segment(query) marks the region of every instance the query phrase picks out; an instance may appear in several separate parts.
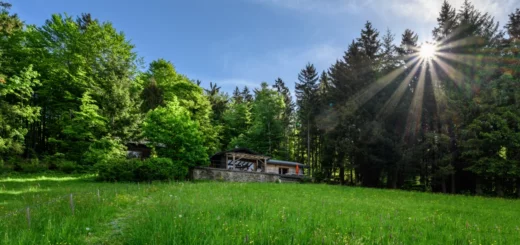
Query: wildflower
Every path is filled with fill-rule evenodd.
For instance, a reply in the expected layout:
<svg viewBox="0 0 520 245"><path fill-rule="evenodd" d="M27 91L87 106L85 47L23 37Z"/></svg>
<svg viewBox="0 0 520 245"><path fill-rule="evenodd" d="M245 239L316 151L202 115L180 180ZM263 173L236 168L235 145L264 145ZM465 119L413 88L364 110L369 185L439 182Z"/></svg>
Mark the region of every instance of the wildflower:
<svg viewBox="0 0 520 245"><path fill-rule="evenodd" d="M88 227L85 228L87 229L85 230L90 231L90 228Z"/></svg>

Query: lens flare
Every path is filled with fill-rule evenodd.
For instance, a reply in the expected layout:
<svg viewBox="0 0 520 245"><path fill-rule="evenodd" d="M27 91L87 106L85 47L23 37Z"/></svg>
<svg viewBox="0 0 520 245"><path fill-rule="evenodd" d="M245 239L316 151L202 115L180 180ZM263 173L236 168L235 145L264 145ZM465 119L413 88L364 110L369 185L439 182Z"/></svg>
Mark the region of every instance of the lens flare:
<svg viewBox="0 0 520 245"><path fill-rule="evenodd" d="M436 54L436 48L434 45L427 43L426 43L422 45L420 49L420 56L424 59L429 59L433 58Z"/></svg>

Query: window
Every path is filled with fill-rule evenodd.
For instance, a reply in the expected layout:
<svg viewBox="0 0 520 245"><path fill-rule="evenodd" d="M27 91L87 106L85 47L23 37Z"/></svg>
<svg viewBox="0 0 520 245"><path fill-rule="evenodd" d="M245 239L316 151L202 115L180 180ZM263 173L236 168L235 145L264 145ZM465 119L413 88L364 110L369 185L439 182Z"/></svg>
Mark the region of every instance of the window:
<svg viewBox="0 0 520 245"><path fill-rule="evenodd" d="M279 174L283 175L288 174L289 169L287 168L279 168Z"/></svg>

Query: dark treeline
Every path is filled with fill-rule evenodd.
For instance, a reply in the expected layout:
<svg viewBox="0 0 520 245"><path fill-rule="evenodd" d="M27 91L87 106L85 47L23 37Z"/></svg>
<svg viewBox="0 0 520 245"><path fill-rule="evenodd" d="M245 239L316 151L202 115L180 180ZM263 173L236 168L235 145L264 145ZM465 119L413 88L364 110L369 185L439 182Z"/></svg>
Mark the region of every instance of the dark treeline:
<svg viewBox="0 0 520 245"><path fill-rule="evenodd" d="M302 162L310 166L308 173L316 180L371 187L408 189L450 193L470 193L504 196L520 196L520 9L512 13L503 27L490 15L475 8L468 0L457 9L445 1L440 11L430 44L419 43L419 36L411 29L397 36L388 30L382 34L367 21L358 38L352 41L341 58L325 71L318 71L310 62L295 76L294 99L289 87L278 77L271 86L264 82L258 89L237 88L229 95L212 82L209 88L201 88L200 83L178 73L170 62L162 59L152 62L144 73L138 69L142 64L132 44L109 23L101 23L88 13L76 18L65 15L53 15L43 26L25 25L16 15L9 12L10 4L0 2L0 162L3 169L25 170L37 167L56 169L85 169L124 155L126 143L145 140L154 150L152 155L168 158L185 167L207 163L208 156L220 150L238 147L247 147L260 153L287 160ZM429 51L423 47L436 47Z"/></svg>
<svg viewBox="0 0 520 245"><path fill-rule="evenodd" d="M518 150L520 117L518 84L520 72L519 47L520 9L511 14L504 31L491 16L476 9L466 0L458 10L444 1L433 34L433 44L422 44L437 48L433 54L423 51L413 30L406 30L398 41L390 31L381 34L368 21L357 39L352 41L342 58L320 75L312 65L307 65L301 72L296 86L298 130L296 144L295 159L309 164L314 177L362 186L411 189L440 192L509 195L520 195L520 157Z"/></svg>

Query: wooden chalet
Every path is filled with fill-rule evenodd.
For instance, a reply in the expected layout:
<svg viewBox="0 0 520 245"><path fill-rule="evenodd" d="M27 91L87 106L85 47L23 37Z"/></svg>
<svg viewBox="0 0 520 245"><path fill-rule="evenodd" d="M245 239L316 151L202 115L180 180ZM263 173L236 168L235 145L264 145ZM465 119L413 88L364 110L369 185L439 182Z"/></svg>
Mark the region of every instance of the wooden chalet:
<svg viewBox="0 0 520 245"><path fill-rule="evenodd" d="M273 173L283 175L304 175L304 169L308 167L303 164L295 162L286 161L271 159L270 157L259 154L247 148L237 148L227 151L219 152L210 157L210 167L215 168L219 168L240 171L258 172Z"/></svg>

